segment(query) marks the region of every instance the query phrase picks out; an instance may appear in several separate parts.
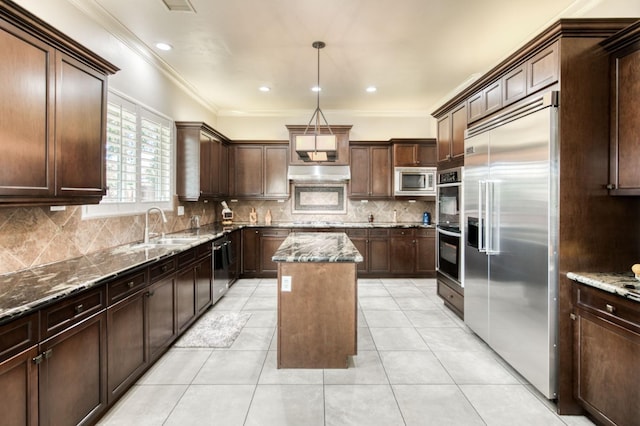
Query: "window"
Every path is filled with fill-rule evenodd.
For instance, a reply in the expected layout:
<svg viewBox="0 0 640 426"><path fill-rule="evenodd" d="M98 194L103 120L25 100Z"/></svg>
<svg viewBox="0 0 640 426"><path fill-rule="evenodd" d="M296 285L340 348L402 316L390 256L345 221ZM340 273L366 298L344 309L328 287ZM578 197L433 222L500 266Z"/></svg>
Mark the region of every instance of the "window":
<svg viewBox="0 0 640 426"><path fill-rule="evenodd" d="M107 194L98 206L84 206L83 217L91 217L133 214L143 212L152 205L167 209L172 209L172 163L174 142L173 137L173 122L165 117L110 91L107 106L106 154Z"/></svg>

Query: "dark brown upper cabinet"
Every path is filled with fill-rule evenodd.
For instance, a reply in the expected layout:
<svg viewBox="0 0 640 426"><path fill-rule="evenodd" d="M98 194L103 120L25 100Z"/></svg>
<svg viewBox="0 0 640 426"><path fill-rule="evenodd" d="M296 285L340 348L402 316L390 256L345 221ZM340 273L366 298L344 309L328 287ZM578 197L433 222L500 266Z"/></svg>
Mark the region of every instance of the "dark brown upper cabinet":
<svg viewBox="0 0 640 426"><path fill-rule="evenodd" d="M106 126L107 76L118 71L116 67L18 6L7 2L0 7L0 70L0 116L4 118L0 122L0 205L98 204L106 192L105 150Z"/></svg>
<svg viewBox="0 0 640 426"><path fill-rule="evenodd" d="M436 165L437 157L436 139L390 139L393 146L393 165L404 167L432 167Z"/></svg>
<svg viewBox="0 0 640 426"><path fill-rule="evenodd" d="M349 183L349 197L353 199L391 199L393 195L392 179L393 173L391 147L388 143L362 142L352 142L350 149L350 159L351 179Z"/></svg>
<svg viewBox="0 0 640 426"><path fill-rule="evenodd" d="M205 123L201 122L176 122L177 154L177 169L176 184L178 197L184 201L196 201L202 199L222 199L229 195L228 175L229 171L228 139L223 135Z"/></svg>
<svg viewBox="0 0 640 426"><path fill-rule="evenodd" d="M289 198L290 189L287 173L288 169L289 147L287 142L274 141L264 142L254 141L250 142L234 143L230 146L229 157L230 168L229 177L229 190L231 198L240 199L267 199L276 200Z"/></svg>
<svg viewBox="0 0 640 426"><path fill-rule="evenodd" d="M610 54L611 83L610 118L610 158L609 165L610 177L608 187L611 195L640 195L640 167L637 166L640 156L640 20L638 22L602 43Z"/></svg>

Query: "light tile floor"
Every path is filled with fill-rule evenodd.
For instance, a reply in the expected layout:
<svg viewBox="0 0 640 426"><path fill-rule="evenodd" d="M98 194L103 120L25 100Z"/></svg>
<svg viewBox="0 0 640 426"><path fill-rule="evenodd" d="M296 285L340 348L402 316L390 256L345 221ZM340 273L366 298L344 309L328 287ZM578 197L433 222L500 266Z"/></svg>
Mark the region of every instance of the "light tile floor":
<svg viewBox="0 0 640 426"><path fill-rule="evenodd" d="M540 395L465 326L455 315L445 308L436 294L436 284L434 279L359 279L358 355L351 360L349 369L276 369L276 279L239 280L212 309L223 311L244 311L253 314L233 345L227 349L197 349L171 348L120 400L99 422L103 425L304 425L510 425L561 425L580 426L593 424L583 416L556 416L553 404Z"/></svg>

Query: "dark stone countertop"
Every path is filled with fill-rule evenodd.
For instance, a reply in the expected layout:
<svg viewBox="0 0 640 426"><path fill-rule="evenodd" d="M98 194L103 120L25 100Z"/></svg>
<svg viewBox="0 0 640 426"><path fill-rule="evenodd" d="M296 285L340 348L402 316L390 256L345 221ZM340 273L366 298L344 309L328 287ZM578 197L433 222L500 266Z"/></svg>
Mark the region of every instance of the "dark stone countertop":
<svg viewBox="0 0 640 426"><path fill-rule="evenodd" d="M339 232L328 232L324 233L310 232L291 232L274 254L272 260L276 262L362 262L363 258L346 234Z"/></svg>
<svg viewBox="0 0 640 426"><path fill-rule="evenodd" d="M568 272L567 275L568 278L583 284L587 285L612 293L616 294L636 302L640 302L640 281L636 278L632 272L624 273L607 273L585 272Z"/></svg>
<svg viewBox="0 0 640 426"><path fill-rule="evenodd" d="M224 227L220 224L206 225L196 230L188 230L166 235L173 238L186 237L198 237L193 241L183 244L155 246L145 246L137 242L115 247L67 260L0 275L0 325L63 298L100 284L135 269L212 240L234 230L246 227L315 228L434 228L434 225L424 225L420 222L379 223L355 222L315 222L281 222L268 225L263 223L251 224L244 222L236 222L232 225Z"/></svg>

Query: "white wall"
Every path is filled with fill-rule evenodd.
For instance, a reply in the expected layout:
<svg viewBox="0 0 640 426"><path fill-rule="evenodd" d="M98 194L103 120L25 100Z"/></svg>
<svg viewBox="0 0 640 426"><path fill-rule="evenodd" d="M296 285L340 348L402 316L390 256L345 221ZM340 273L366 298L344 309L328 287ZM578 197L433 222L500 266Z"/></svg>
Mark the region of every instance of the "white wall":
<svg viewBox="0 0 640 426"><path fill-rule="evenodd" d="M350 140L387 140L391 138L421 138L436 137L436 123L434 119L426 114L418 117L368 117L355 115L335 113L323 110L329 125L353 125L350 134ZM314 110L310 109L307 114L292 115L287 117L275 117L271 116L259 117L219 116L217 129L231 139L258 140L288 140L289 136L286 125L307 125Z"/></svg>

